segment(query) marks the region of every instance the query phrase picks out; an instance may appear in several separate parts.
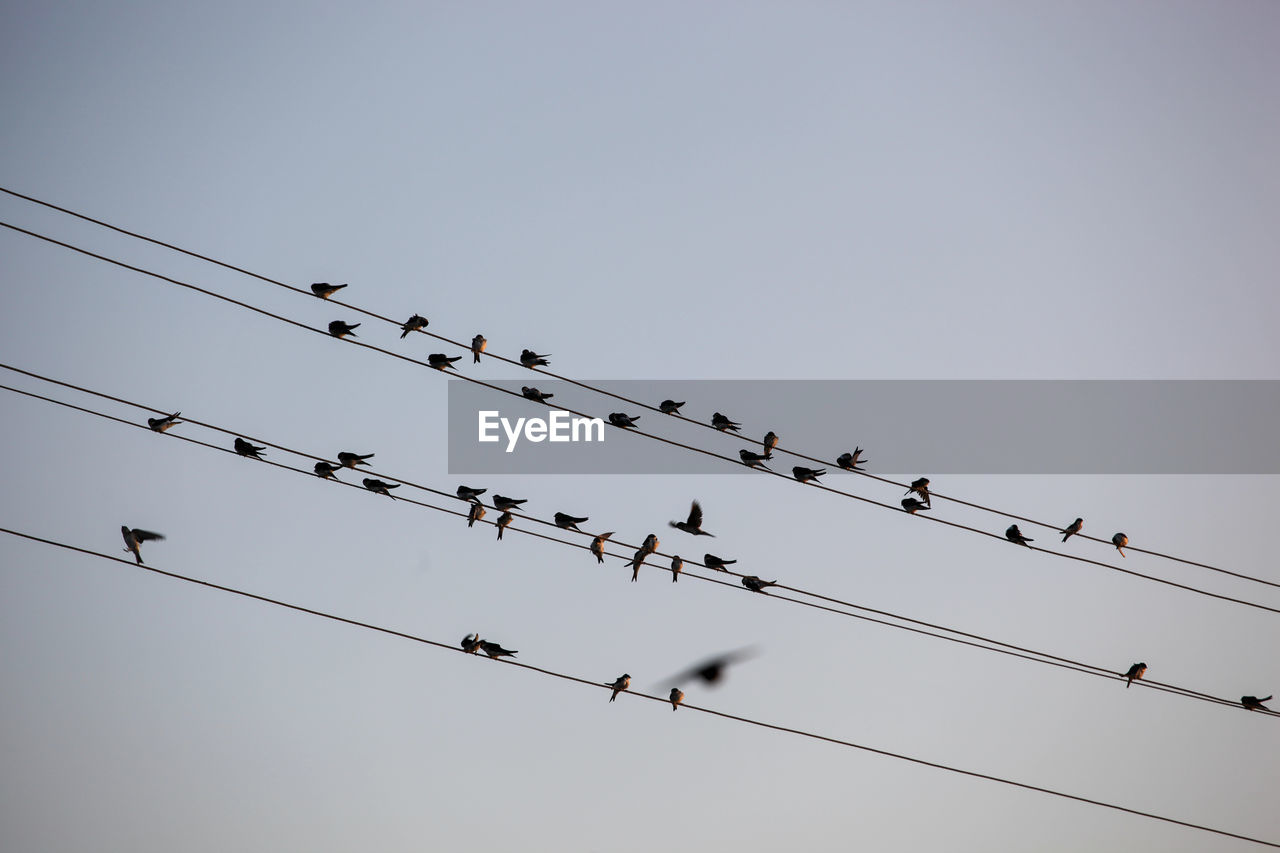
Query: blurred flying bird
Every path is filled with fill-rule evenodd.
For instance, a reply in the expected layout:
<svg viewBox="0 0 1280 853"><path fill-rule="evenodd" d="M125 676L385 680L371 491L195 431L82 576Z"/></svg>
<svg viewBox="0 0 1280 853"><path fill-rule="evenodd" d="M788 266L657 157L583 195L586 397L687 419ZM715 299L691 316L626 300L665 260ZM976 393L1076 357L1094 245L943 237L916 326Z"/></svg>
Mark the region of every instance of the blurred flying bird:
<svg viewBox="0 0 1280 853"><path fill-rule="evenodd" d="M1117 532L1112 538L1112 542L1123 558L1125 555L1123 549L1128 543L1128 539L1127 535L1121 532Z"/></svg>
<svg viewBox="0 0 1280 853"><path fill-rule="evenodd" d="M1029 547L1028 543L1035 540L1027 537L1021 533L1017 524L1014 524L1005 530L1005 537L1010 541L1016 544L1020 544Z"/></svg>
<svg viewBox="0 0 1280 853"><path fill-rule="evenodd" d="M728 572L727 566L735 564L738 560L726 560L712 554L708 553L704 555L704 565L708 568L724 572Z"/></svg>
<svg viewBox="0 0 1280 853"><path fill-rule="evenodd" d="M424 329L429 325L428 319L415 313L402 325L402 332L401 339L405 338L410 332L417 331Z"/></svg>
<svg viewBox="0 0 1280 853"><path fill-rule="evenodd" d="M901 502L903 509L910 514L914 514L918 511L931 509L928 505L913 497L903 498Z"/></svg>
<svg viewBox="0 0 1280 853"><path fill-rule="evenodd" d="M687 520L683 521L669 521L669 526L694 535L703 535L715 537L714 535L702 530L701 527L703 520L703 511L698 500L692 501L690 511Z"/></svg>
<svg viewBox="0 0 1280 853"><path fill-rule="evenodd" d="M583 523L589 520L588 517L574 517L562 512L556 512L554 515L554 521L557 527L564 529L580 530L576 524Z"/></svg>
<svg viewBox="0 0 1280 853"><path fill-rule="evenodd" d="M803 483L807 483L811 481L818 482L818 478L825 475L827 473L825 469L812 469L801 466L795 466L793 469L793 475L795 479Z"/></svg>
<svg viewBox="0 0 1280 853"><path fill-rule="evenodd" d="M486 514L486 509L478 500L469 504L468 519L468 528L472 527L476 521L483 520Z"/></svg>
<svg viewBox="0 0 1280 853"><path fill-rule="evenodd" d="M358 328L361 324L348 324L340 320L334 320L329 323L328 328L329 334L335 337L342 338L348 335L355 337L354 329Z"/></svg>
<svg viewBox="0 0 1280 853"><path fill-rule="evenodd" d="M529 499L517 499L506 497L499 495L494 495L492 500L495 508L502 510L509 510L517 508Z"/></svg>
<svg viewBox="0 0 1280 853"><path fill-rule="evenodd" d="M480 649L482 641L478 634L472 634L468 633L462 640L460 645L464 652L471 654L475 654Z"/></svg>
<svg viewBox="0 0 1280 853"><path fill-rule="evenodd" d="M363 483L364 487L369 490L395 499L395 496L390 493L390 489L398 488L400 484L390 484L375 478L364 478Z"/></svg>
<svg viewBox="0 0 1280 853"><path fill-rule="evenodd" d="M1241 703L1245 708L1251 711L1258 710L1269 710L1263 703L1272 699L1273 697L1269 695L1260 699L1254 696L1242 696Z"/></svg>
<svg viewBox="0 0 1280 853"><path fill-rule="evenodd" d="M480 640L480 647L490 658L497 658L503 656L515 656L519 651L508 650L504 649L499 643L492 642L485 640Z"/></svg>
<svg viewBox="0 0 1280 853"><path fill-rule="evenodd" d="M769 467L763 464L765 460L772 457L759 454L746 449L741 449L739 452L743 464L749 467L759 467L768 471L773 471Z"/></svg>
<svg viewBox="0 0 1280 853"><path fill-rule="evenodd" d="M609 701L611 702L615 701L618 694L628 689L631 679L629 675L624 673L611 683L606 683L604 686L611 687L613 692Z"/></svg>
<svg viewBox="0 0 1280 853"><path fill-rule="evenodd" d="M765 594L765 588L772 586L777 584L777 580L770 582L764 581L757 576L745 576L740 580L743 586L752 591Z"/></svg>
<svg viewBox="0 0 1280 853"><path fill-rule="evenodd" d="M1120 677L1127 679L1126 689L1131 686L1133 681L1142 679L1147 669L1145 662L1136 662Z"/></svg>
<svg viewBox="0 0 1280 853"><path fill-rule="evenodd" d="M530 368L537 366L545 366L549 365L548 359L550 354L538 354L533 351L525 348L521 353L520 360L523 366Z"/></svg>
<svg viewBox="0 0 1280 853"><path fill-rule="evenodd" d="M551 393L540 392L536 387L522 386L521 391L523 396L528 399L538 402L544 402L555 395Z"/></svg>
<svg viewBox="0 0 1280 853"><path fill-rule="evenodd" d="M478 489L464 485L459 485L456 491L457 497L463 500L479 502L479 495L486 493L488 489L482 488Z"/></svg>
<svg viewBox="0 0 1280 853"><path fill-rule="evenodd" d="M677 402L670 399L666 399L661 402L659 406L660 412L667 414L680 414L679 410L686 402Z"/></svg>
<svg viewBox="0 0 1280 853"><path fill-rule="evenodd" d="M678 578L682 572L683 564L682 558L675 554L672 559L671 564L672 582L678 582Z"/></svg>
<svg viewBox="0 0 1280 853"><path fill-rule="evenodd" d="M510 512L503 512L500 516L496 523L497 531L497 540L501 541L503 537L503 533L506 527L512 523L513 517Z"/></svg>
<svg viewBox="0 0 1280 853"><path fill-rule="evenodd" d="M863 451L860 447L856 447L852 453L845 453L836 458L836 462L839 467L846 470L860 470L858 466L864 464L867 460L860 459L860 456Z"/></svg>
<svg viewBox="0 0 1280 853"><path fill-rule="evenodd" d="M630 416L620 413L610 413L608 419L611 424L618 427L625 428L634 427L640 416Z"/></svg>
<svg viewBox="0 0 1280 853"><path fill-rule="evenodd" d="M674 711L678 710L678 706L684 702L684 693L677 688L672 688L672 689L669 695L669 700Z"/></svg>
<svg viewBox="0 0 1280 853"><path fill-rule="evenodd" d="M121 531L126 546L125 550L134 554L137 564L142 566L143 562L140 553L141 543L148 541L161 541L165 539L164 535L154 532L141 529L132 529L127 526L122 526Z"/></svg>
<svg viewBox="0 0 1280 853"><path fill-rule="evenodd" d="M463 356L450 357L442 353L433 353L428 355L428 365L438 370L442 370L452 367L454 362L460 360Z"/></svg>
<svg viewBox="0 0 1280 853"><path fill-rule="evenodd" d="M612 530L595 536L592 541L590 547L590 552L597 557L598 563L604 563L604 544L614 533Z"/></svg>
<svg viewBox="0 0 1280 853"><path fill-rule="evenodd" d="M163 433L172 427L181 423L177 419L181 412L175 412L174 414L159 418L148 418L147 422L150 429L157 432Z"/></svg>
<svg viewBox="0 0 1280 853"><path fill-rule="evenodd" d="M711 422L713 427L721 431L727 430L737 432L739 431L740 423L734 422L719 412L714 412Z"/></svg>
<svg viewBox="0 0 1280 853"><path fill-rule="evenodd" d="M236 437L233 445L236 453L242 456L257 459L262 459L260 453L265 450L265 446L257 446L239 437Z"/></svg>
<svg viewBox="0 0 1280 853"><path fill-rule="evenodd" d="M774 432L769 430L764 437L762 444L764 458L768 459L772 459L772 452L777 446L779 442L779 436Z"/></svg>
<svg viewBox="0 0 1280 853"><path fill-rule="evenodd" d="M923 500L926 505L931 505L931 500L929 490L930 478L922 477L913 481L905 494L916 493Z"/></svg>
<svg viewBox="0 0 1280 853"><path fill-rule="evenodd" d="M339 290L348 286L347 284L333 285L326 282L320 282L318 283L313 283L310 288L314 295L323 299L327 299Z"/></svg>
<svg viewBox="0 0 1280 853"><path fill-rule="evenodd" d="M694 679L713 687L719 684L724 678L729 665L755 656L756 652L750 648L744 648L734 651L721 654L700 662L678 674L665 680L664 684L678 685Z"/></svg>
<svg viewBox="0 0 1280 853"><path fill-rule="evenodd" d="M473 354L473 363L479 363L481 354L484 352L487 346L487 341L482 334L476 334L471 343L471 351Z"/></svg>
<svg viewBox="0 0 1280 853"><path fill-rule="evenodd" d="M320 461L315 464L314 469L315 474L322 478L327 478L337 480L335 473L341 466L334 465L325 461Z"/></svg>
<svg viewBox="0 0 1280 853"><path fill-rule="evenodd" d="M1064 534L1062 540L1065 543L1071 536L1080 532L1083 526L1083 519L1078 517L1077 519L1068 526L1060 531Z"/></svg>
<svg viewBox="0 0 1280 853"><path fill-rule="evenodd" d="M360 464L368 464L364 461L371 458L376 454L359 455L355 453L347 452L340 452L337 457L342 466L349 468L354 468Z"/></svg>

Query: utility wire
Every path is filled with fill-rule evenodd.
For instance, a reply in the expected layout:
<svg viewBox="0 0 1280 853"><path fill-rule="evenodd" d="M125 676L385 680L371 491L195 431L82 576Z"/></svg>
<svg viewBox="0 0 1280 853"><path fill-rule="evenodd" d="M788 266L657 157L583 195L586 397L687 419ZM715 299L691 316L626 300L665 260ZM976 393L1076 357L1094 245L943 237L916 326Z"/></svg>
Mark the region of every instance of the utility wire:
<svg viewBox="0 0 1280 853"><path fill-rule="evenodd" d="M976 771L968 770L854 742L689 704L682 704L685 709L751 725L879 755L961 775L993 782L1200 831L1269 847L1280 848L1280 842L1274 842L1200 824ZM6 528L0 527L2 533L81 554L96 557L165 577L340 623L463 654L463 650L455 646L382 626L345 617L147 565L137 565L130 560ZM611 689L607 684L509 659L490 659L505 665L598 689ZM668 705L668 698L628 690L628 695Z"/></svg>

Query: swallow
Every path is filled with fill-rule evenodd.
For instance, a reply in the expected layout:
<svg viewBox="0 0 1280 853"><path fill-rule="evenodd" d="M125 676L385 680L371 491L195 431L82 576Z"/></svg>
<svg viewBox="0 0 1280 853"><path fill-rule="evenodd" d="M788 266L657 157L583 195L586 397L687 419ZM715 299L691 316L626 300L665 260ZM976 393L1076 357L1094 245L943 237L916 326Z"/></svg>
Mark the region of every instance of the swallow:
<svg viewBox="0 0 1280 853"><path fill-rule="evenodd" d="M521 353L520 360L522 365L528 368L532 368L536 366L545 366L549 365L548 358L550 354L538 354L533 351L525 348Z"/></svg>
<svg viewBox="0 0 1280 853"><path fill-rule="evenodd" d="M725 560L713 554L708 553L704 555L704 565L708 568L724 572L728 572L727 565L736 564L737 560Z"/></svg>
<svg viewBox="0 0 1280 853"><path fill-rule="evenodd" d="M650 554L642 548L635 552L630 564L633 570L632 582L638 581L638 574L641 567L644 563L645 558Z"/></svg>
<svg viewBox="0 0 1280 853"><path fill-rule="evenodd" d="M629 416L621 412L609 414L608 419L612 425L623 428L629 428L634 427L640 416Z"/></svg>
<svg viewBox="0 0 1280 853"><path fill-rule="evenodd" d="M612 688L613 692L609 701L611 702L615 701L618 694L628 689L630 684L630 675L625 673L611 683L606 683L605 686Z"/></svg>
<svg viewBox="0 0 1280 853"><path fill-rule="evenodd" d="M649 533L646 537L641 546L641 549L646 555L655 553L660 543L655 533Z"/></svg>
<svg viewBox="0 0 1280 853"><path fill-rule="evenodd" d="M472 527L476 521L483 520L486 513L486 509L478 500L469 504L468 519L468 528Z"/></svg>
<svg viewBox="0 0 1280 853"><path fill-rule="evenodd" d="M584 523L589 520L588 517L575 517L557 511L554 515L554 521L557 527L564 529L568 529L577 530L581 532L577 526L580 523Z"/></svg>
<svg viewBox="0 0 1280 853"><path fill-rule="evenodd" d="M746 576L741 579L742 585L751 591L767 595L765 588L777 584L777 580L770 582L766 582L756 576Z"/></svg>
<svg viewBox="0 0 1280 853"><path fill-rule="evenodd" d="M779 436L774 432L769 430L764 437L762 442L764 458L771 459L772 455L772 451L776 448L779 442Z"/></svg>
<svg viewBox="0 0 1280 853"><path fill-rule="evenodd" d="M487 489L482 488L478 489L464 485L459 485L456 491L457 497L466 501L479 502L479 495L486 493Z"/></svg>
<svg viewBox="0 0 1280 853"><path fill-rule="evenodd" d="M479 651L482 641L478 634L472 634L468 633L462 640L460 644L463 651L469 654L474 654Z"/></svg>
<svg viewBox="0 0 1280 853"><path fill-rule="evenodd" d="M121 531L126 546L125 550L134 554L137 564L144 565L140 553L141 544L146 541L161 541L166 538L161 534L141 529L132 529L127 526L122 526Z"/></svg>
<svg viewBox="0 0 1280 853"><path fill-rule="evenodd" d="M181 423L177 419L181 412L175 412L174 414L159 418L148 418L147 422L150 429L157 432L162 433L166 431L172 427Z"/></svg>
<svg viewBox="0 0 1280 853"><path fill-rule="evenodd" d="M1242 696L1241 701L1242 706L1251 711L1256 710L1269 710L1263 703L1272 699L1271 695L1260 699L1254 696Z"/></svg>
<svg viewBox="0 0 1280 853"><path fill-rule="evenodd" d="M394 499L394 495L391 496L390 489L398 488L400 484L389 484L375 478L364 478L363 481L365 488L376 493L383 494Z"/></svg>
<svg viewBox="0 0 1280 853"><path fill-rule="evenodd" d="M847 452L837 457L836 464L841 468L847 470L861 470L858 466L865 463L867 460L861 459L860 456L863 451L860 447L856 447L852 453Z"/></svg>
<svg viewBox="0 0 1280 853"><path fill-rule="evenodd" d="M257 446L237 436L234 442L234 449L237 454L248 458L261 459L260 452L265 450L265 446Z"/></svg>
<svg viewBox="0 0 1280 853"><path fill-rule="evenodd" d="M731 431L738 432L741 424L733 421L719 412L715 412L712 417L711 424L715 429L722 431Z"/></svg>
<svg viewBox="0 0 1280 853"><path fill-rule="evenodd" d="M493 506L498 509L506 511L517 508L529 499L518 499L510 498L499 495L493 495Z"/></svg>
<svg viewBox="0 0 1280 853"><path fill-rule="evenodd" d="M674 711L678 710L678 706L683 703L684 697L684 693L677 688L673 687L669 695L669 700Z"/></svg>
<svg viewBox="0 0 1280 853"><path fill-rule="evenodd" d="M747 659L754 656L754 651L749 648L745 648L732 652L721 654L698 663L673 678L667 679L667 683L683 683L695 678L709 686L715 686L724 678L729 665L738 661Z"/></svg>
<svg viewBox="0 0 1280 853"><path fill-rule="evenodd" d="M1147 669L1147 665L1143 662L1138 662L1131 665L1127 672L1123 673L1120 677L1127 679L1126 690L1131 685L1133 681L1142 679Z"/></svg>
<svg viewBox="0 0 1280 853"><path fill-rule="evenodd" d="M428 355L428 364L429 366L442 371L453 366L453 362L460 360L463 356L450 357L442 353L433 353Z"/></svg>
<svg viewBox="0 0 1280 853"><path fill-rule="evenodd" d="M927 510L931 508L928 505L917 499L912 497L902 499L901 504L903 509L910 514L914 514L920 510Z"/></svg>
<svg viewBox="0 0 1280 853"><path fill-rule="evenodd" d="M1071 536L1080 532L1083 526L1083 522L1082 518L1078 518L1065 528L1060 531L1063 535L1062 542L1066 542Z"/></svg>
<svg viewBox="0 0 1280 853"><path fill-rule="evenodd" d="M473 355L473 363L480 363L480 357L487 347L487 339L481 334L476 334L471 343L471 351Z"/></svg>
<svg viewBox="0 0 1280 853"><path fill-rule="evenodd" d="M912 482L908 490L904 494L910 495L914 492L924 501L926 505L931 505L931 500L929 491L930 479L925 477L920 477Z"/></svg>
<svg viewBox="0 0 1280 853"><path fill-rule="evenodd" d="M429 325L428 319L415 313L402 325L402 332L401 339L405 338L410 332L417 331L424 329Z"/></svg>
<svg viewBox="0 0 1280 853"><path fill-rule="evenodd" d="M1123 549L1128 543L1128 536L1121 532L1117 532L1112 538L1111 540L1123 558L1125 555Z"/></svg>
<svg viewBox="0 0 1280 853"><path fill-rule="evenodd" d="M496 658L504 656L515 656L519 651L508 650L504 649L500 644L481 639L480 644L480 649L486 653L491 658Z"/></svg>
<svg viewBox="0 0 1280 853"><path fill-rule="evenodd" d="M318 283L313 283L310 288L314 295L322 299L327 299L339 290L348 286L347 284L333 285L326 282L320 282Z"/></svg>
<svg viewBox="0 0 1280 853"><path fill-rule="evenodd" d="M342 338L348 335L355 337L354 329L359 327L361 323L353 324L348 324L340 320L334 320L329 323L328 330L330 335L338 338Z"/></svg>
<svg viewBox="0 0 1280 853"><path fill-rule="evenodd" d="M678 578L682 572L683 564L682 558L675 554L672 559L671 564L672 582L678 582Z"/></svg>
<svg viewBox="0 0 1280 853"><path fill-rule="evenodd" d="M685 402L677 402L670 399L665 399L659 405L660 412L667 414L679 414L681 406L685 405Z"/></svg>
<svg viewBox="0 0 1280 853"><path fill-rule="evenodd" d="M506 527L512 523L513 517L510 512L504 512L498 519L495 526L497 527L497 540L501 541L503 537L503 533Z"/></svg>
<svg viewBox="0 0 1280 853"><path fill-rule="evenodd" d="M590 546L590 552L597 557L598 563L604 564L604 543L615 533L612 531L597 535L593 539Z"/></svg>
<svg viewBox="0 0 1280 853"><path fill-rule="evenodd" d="M1016 523L1005 530L1005 537L1011 542L1029 547L1027 543L1035 540L1024 536L1019 529Z"/></svg>
<svg viewBox="0 0 1280 853"><path fill-rule="evenodd" d="M552 393L546 393L539 391L536 387L522 386L521 391L523 397L538 402L545 402L555 395Z"/></svg>
<svg viewBox="0 0 1280 853"><path fill-rule="evenodd" d="M701 527L703 520L703 511L698 500L692 501L687 521L669 521L669 526L678 529L696 536L703 535L714 537L714 535L702 530Z"/></svg>
<svg viewBox="0 0 1280 853"><path fill-rule="evenodd" d="M314 469L315 474L320 477L337 480L335 473L341 466L334 465L325 461L320 461L315 464Z"/></svg>
<svg viewBox="0 0 1280 853"><path fill-rule="evenodd" d="M807 483L811 481L818 482L818 478L825 475L827 473L825 469L812 469L801 466L795 466L793 469L793 475L798 482Z"/></svg>
<svg viewBox="0 0 1280 853"><path fill-rule="evenodd" d="M375 454L360 455L355 453L347 452L340 452L337 457L342 466L349 468L354 468L360 464L366 464L365 460L372 458Z"/></svg>
<svg viewBox="0 0 1280 853"><path fill-rule="evenodd" d="M769 467L763 464L765 460L771 458L771 456L758 454L752 451L742 448L739 452L742 463L749 467L758 467L768 471L773 471Z"/></svg>

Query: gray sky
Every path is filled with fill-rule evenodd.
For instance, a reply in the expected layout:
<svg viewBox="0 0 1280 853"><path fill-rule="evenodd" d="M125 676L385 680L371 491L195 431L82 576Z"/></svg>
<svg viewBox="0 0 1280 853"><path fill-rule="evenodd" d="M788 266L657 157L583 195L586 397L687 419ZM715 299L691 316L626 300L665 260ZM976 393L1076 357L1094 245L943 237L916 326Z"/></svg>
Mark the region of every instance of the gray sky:
<svg viewBox="0 0 1280 853"><path fill-rule="evenodd" d="M1270 2L842 4L186 4L6 3L0 13L0 184L296 284L350 281L349 301L397 317L417 312L457 340L483 331L495 353L553 352L552 369L580 379L1277 379L1280 8ZM637 700L590 690L0 536L0 847L20 851L423 850L877 849L1203 851L1251 846ZM1274 720L1025 663L696 582L678 583L528 538L467 529L461 521L5 394L0 417L10 448L0 509L6 526L117 554L121 523L167 533L143 552L153 565L452 643L476 629L542 667L665 693L664 678L707 654L753 644L761 651L716 691L687 687L692 703L1277 841ZM755 476L491 476L476 485L528 498L531 513L570 512L636 542L651 530L685 557L713 550L760 576L1121 670L1144 659L1153 678L1231 697L1280 689L1278 618ZM379 470L452 491L445 449L446 383L434 375L6 231L0 234L0 353L4 362L317 453L376 452ZM1266 477L967 476L934 480L936 489L1046 520L1085 516L1086 532L1275 579L1266 534L1278 505ZM0 218L319 325L348 313L5 197ZM1277 607L1275 590L1080 541L1072 552ZM366 322L361 339L420 358L444 347ZM665 527L700 497L714 546ZM798 434L823 411L786 411L743 432ZM935 514L1000 532L1007 522L938 503ZM468 375L523 380L525 370L459 361ZM836 477L832 482L893 503L900 489ZM735 410L728 399L689 402L692 415Z"/></svg>

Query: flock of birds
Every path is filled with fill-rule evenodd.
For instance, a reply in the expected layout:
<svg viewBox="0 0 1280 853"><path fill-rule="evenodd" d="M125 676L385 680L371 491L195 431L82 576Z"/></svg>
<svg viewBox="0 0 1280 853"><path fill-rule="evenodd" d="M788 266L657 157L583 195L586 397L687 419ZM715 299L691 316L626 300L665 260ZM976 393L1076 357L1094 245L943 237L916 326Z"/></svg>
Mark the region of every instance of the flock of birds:
<svg viewBox="0 0 1280 853"><path fill-rule="evenodd" d="M930 479L924 476L912 481L900 504L909 515L931 509ZM336 473L343 468L355 469L375 456L344 451L337 454L338 464L319 460L313 468L318 477L337 480ZM764 463L772 460L780 436L770 430L761 441L761 452L742 448L739 453L742 464L771 471ZM514 519L513 513L529 500L494 494L491 507L502 513L495 523L498 541ZM479 497L489 490L460 484L455 495L469 504L467 523L469 528L486 516L486 507ZM699 677L709 684L718 682L727 664L741 654L735 653L708 660L683 675ZM147 530L121 526L126 548L142 566L141 544L165 539L163 535ZM704 516L700 502L693 500L686 519L669 521L670 527L694 536L715 536L702 528ZM459 644L466 653L483 652L493 659L518 653L470 633ZM649 533L628 563L635 583L647 558L656 552L660 544L656 533ZM836 464L844 470L859 471L868 460L862 458L863 449L858 447L837 457ZM232 449L241 456L260 460L266 448L236 436ZM583 532L578 526L590 519L556 511L553 518L558 528ZM179 412L159 418L147 418L148 427L160 434L181 423ZM794 466L792 476L801 483L819 482L827 469ZM766 589L779 583L752 575L741 577L741 584L748 590L767 595ZM709 422L716 430L739 433L742 424L716 411ZM707 568L728 573L735 561L706 552L702 562ZM362 482L367 490L394 498L390 491L400 486L367 476ZM549 365L549 355L523 349L519 360L527 368ZM616 531L595 534L588 549L603 565L605 544ZM328 326L330 335L340 338L350 335L362 324L333 320ZM402 326L401 340L411 332L425 329L430 321L415 312ZM462 357L436 353L428 355L428 365L443 371ZM1023 534L1016 523L1005 529L1006 540L1027 547L1035 540ZM1145 676L1147 664L1138 661L1120 675L1129 685ZM633 428L640 417L611 412L607 420L618 428ZM311 290L318 298L327 299L347 284L333 285L321 282L311 285ZM1269 710L1263 703L1274 697L1242 696L1240 702L1247 710ZM613 689L610 701L629 688L631 677L625 674L604 685ZM488 343L482 334L475 335L471 345L474 363L479 363ZM1078 517L1060 531L1064 543L1083 529L1083 519ZM531 387L522 387L522 396L541 403L555 396ZM666 399L657 406L662 413L678 415L685 402ZM1126 534L1117 531L1110 540L1122 556L1129 540ZM684 560L678 555L673 555L670 567L673 582L678 582ZM669 697L674 711L683 700L684 694L674 686Z"/></svg>

